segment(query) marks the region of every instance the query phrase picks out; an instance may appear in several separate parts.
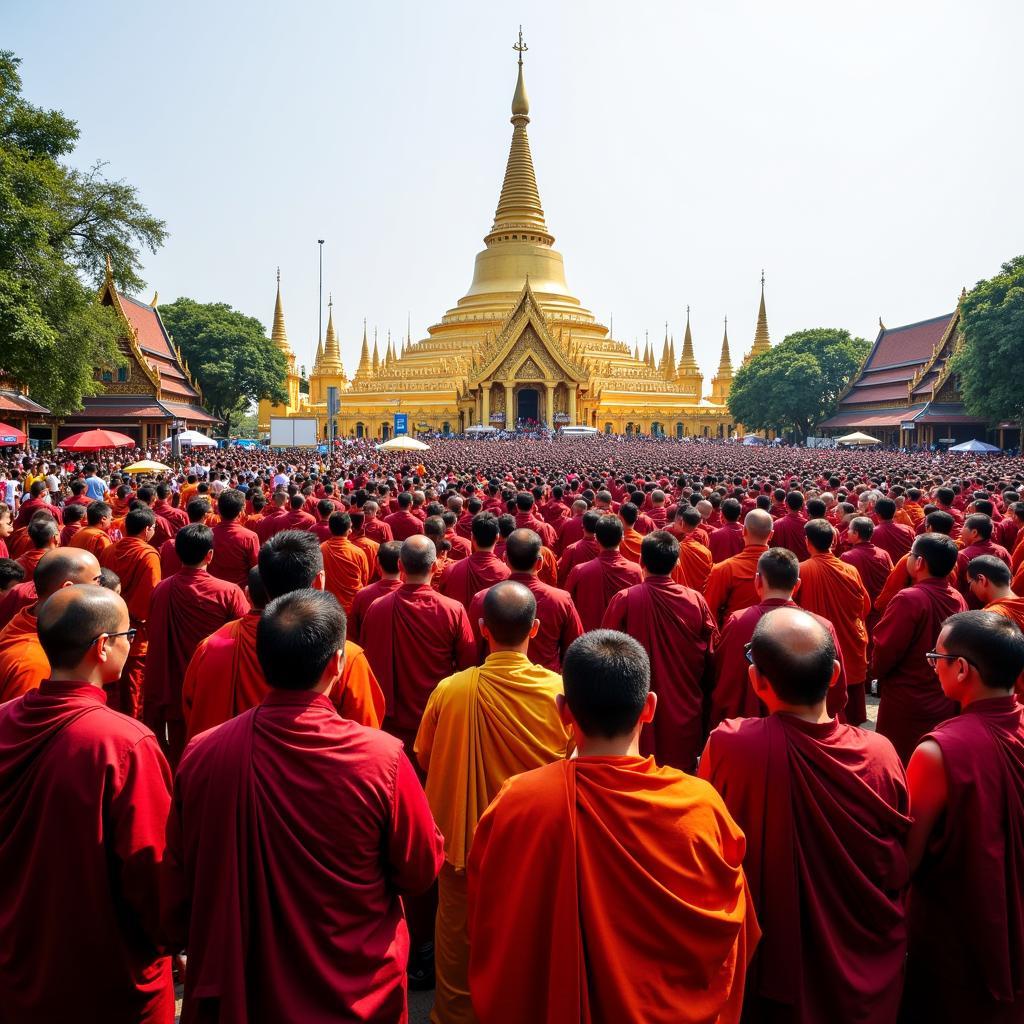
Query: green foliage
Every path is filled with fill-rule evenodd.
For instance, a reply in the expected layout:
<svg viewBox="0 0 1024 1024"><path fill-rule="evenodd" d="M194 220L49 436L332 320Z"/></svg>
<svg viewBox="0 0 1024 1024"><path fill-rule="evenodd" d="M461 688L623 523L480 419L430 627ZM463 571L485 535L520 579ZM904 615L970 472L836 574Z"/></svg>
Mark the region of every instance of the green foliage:
<svg viewBox="0 0 1024 1024"><path fill-rule="evenodd" d="M131 185L103 178L101 163L85 173L68 167L59 160L73 150L79 135L76 124L61 113L32 106L22 97L18 57L0 50L0 374L16 385L28 386L34 397L60 415L80 408L82 397L103 389L93 378L93 367L118 365L122 360L117 347L118 323L112 310L98 307L94 290L103 280L106 257L110 258L116 282L128 291L142 288L138 245L153 251L166 239L164 223L148 214Z"/></svg>
<svg viewBox="0 0 1024 1024"><path fill-rule="evenodd" d="M244 315L225 303L201 303L182 297L171 304L159 307L160 316L202 389L205 403L211 412L225 420L225 433L230 432L231 421L242 415L251 403L265 398L277 403L287 402L286 380L287 364L285 357L267 337L263 325L255 318Z"/></svg>
<svg viewBox="0 0 1024 1024"><path fill-rule="evenodd" d="M1024 256L1019 256L1001 266L1000 273L990 280L982 280L962 299L960 328L964 338L964 345L953 358L952 370L959 375L960 392L969 413L994 423L1002 421L1024 422Z"/></svg>
<svg viewBox="0 0 1024 1024"><path fill-rule="evenodd" d="M870 349L870 343L864 339L852 337L848 331L828 328L817 328L791 334L778 345L754 359L736 373L727 403L734 419L750 429L794 430L804 439L815 424L834 413L840 394L860 368Z"/></svg>

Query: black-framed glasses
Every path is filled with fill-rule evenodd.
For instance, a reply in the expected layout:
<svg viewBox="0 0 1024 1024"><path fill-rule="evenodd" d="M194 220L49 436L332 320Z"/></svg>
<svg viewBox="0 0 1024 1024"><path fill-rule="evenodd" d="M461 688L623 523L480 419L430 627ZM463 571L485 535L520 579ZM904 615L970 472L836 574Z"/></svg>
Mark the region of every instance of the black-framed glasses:
<svg viewBox="0 0 1024 1024"><path fill-rule="evenodd" d="M134 639L138 632L138 628L129 628L128 630L114 633L105 633L93 638L90 642L89 647L96 643L102 638L113 639L120 636L125 636L130 644Z"/></svg>
<svg viewBox="0 0 1024 1024"><path fill-rule="evenodd" d="M933 650L925 653L925 658L929 661L934 671L937 667L937 663L941 660L947 660L952 661L963 660L974 669L976 667L973 662L962 655L942 653Z"/></svg>

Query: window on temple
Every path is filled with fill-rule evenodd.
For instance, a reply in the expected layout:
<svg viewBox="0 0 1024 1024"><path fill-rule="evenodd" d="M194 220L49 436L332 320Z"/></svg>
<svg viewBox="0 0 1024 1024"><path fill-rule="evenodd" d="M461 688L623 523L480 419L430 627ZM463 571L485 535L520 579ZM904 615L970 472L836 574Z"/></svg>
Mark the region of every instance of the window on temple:
<svg viewBox="0 0 1024 1024"><path fill-rule="evenodd" d="M128 375L129 371L127 366L123 366L118 368L117 374L117 378L119 382L127 382L129 378Z"/></svg>
<svg viewBox="0 0 1024 1024"><path fill-rule="evenodd" d="M102 383L112 383L113 379L112 371L107 370L102 371Z"/></svg>

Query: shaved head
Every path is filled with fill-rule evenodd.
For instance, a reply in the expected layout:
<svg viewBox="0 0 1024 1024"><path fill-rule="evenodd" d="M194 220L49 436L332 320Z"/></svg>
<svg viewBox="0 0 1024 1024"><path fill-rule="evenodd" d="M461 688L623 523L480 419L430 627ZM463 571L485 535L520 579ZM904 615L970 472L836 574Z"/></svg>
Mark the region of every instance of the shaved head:
<svg viewBox="0 0 1024 1024"><path fill-rule="evenodd" d="M487 591L483 604L483 614L484 624L496 643L506 646L520 645L527 640L536 618L536 601L531 591L521 583L507 580L498 583Z"/></svg>
<svg viewBox="0 0 1024 1024"><path fill-rule="evenodd" d="M402 544L400 558L402 566L408 578L418 582L428 578L436 559L436 549L432 540L427 535L415 535L406 539Z"/></svg>
<svg viewBox="0 0 1024 1024"><path fill-rule="evenodd" d="M767 511L760 509L754 509L746 514L744 521L744 528L751 539L756 543L766 543L773 532L773 519Z"/></svg>
<svg viewBox="0 0 1024 1024"><path fill-rule="evenodd" d="M98 560L91 552L78 548L56 548L43 555L34 571L33 580L40 603L61 588L71 584L98 584L101 572Z"/></svg>
<svg viewBox="0 0 1024 1024"><path fill-rule="evenodd" d="M513 530L506 540L505 558L512 571L523 572L530 572L534 570L541 555L542 541L539 535L534 531L528 528L521 528Z"/></svg>
<svg viewBox="0 0 1024 1024"><path fill-rule="evenodd" d="M41 603L37 617L37 626L40 643L53 670L70 670L79 665L95 639L102 635L123 632L129 628L128 608L120 596L107 589L97 586L75 585L61 589Z"/></svg>
<svg viewBox="0 0 1024 1024"><path fill-rule="evenodd" d="M760 675L766 678L779 699L793 705L811 706L825 699L832 680L836 651L831 634L821 623L803 610L783 607L771 610L759 620L751 641L753 664Z"/></svg>

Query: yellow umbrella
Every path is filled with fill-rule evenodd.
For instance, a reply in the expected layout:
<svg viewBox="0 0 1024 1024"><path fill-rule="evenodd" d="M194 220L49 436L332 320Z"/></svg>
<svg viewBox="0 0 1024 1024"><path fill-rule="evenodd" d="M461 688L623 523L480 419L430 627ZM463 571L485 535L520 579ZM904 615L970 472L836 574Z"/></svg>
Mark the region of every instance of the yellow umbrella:
<svg viewBox="0 0 1024 1024"><path fill-rule="evenodd" d="M142 460L126 467L122 471L128 473L147 473L174 472L169 466L153 460Z"/></svg>
<svg viewBox="0 0 1024 1024"><path fill-rule="evenodd" d="M377 450L386 452L395 451L424 451L429 450L429 446L425 443L417 438L406 435L399 435L383 443L376 446Z"/></svg>

